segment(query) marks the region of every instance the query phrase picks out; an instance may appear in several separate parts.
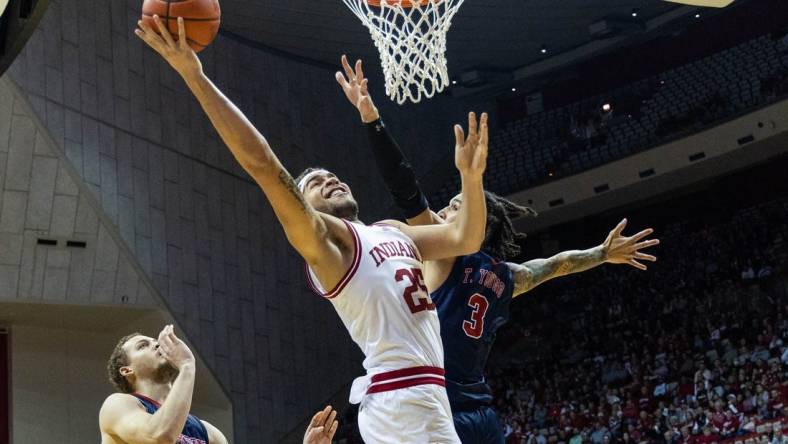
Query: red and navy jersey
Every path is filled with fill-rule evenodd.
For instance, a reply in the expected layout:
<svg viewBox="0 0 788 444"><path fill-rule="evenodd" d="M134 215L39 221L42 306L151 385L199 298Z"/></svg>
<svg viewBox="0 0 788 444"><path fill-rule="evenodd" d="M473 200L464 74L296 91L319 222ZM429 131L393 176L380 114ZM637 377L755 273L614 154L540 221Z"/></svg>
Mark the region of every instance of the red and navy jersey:
<svg viewBox="0 0 788 444"><path fill-rule="evenodd" d="M174 444L209 444L208 434L205 425L196 416L189 414L181 434ZM149 414L154 414L160 408L160 404L156 401L138 393L131 394L136 397L144 407Z"/></svg>
<svg viewBox="0 0 788 444"><path fill-rule="evenodd" d="M457 258L446 281L430 295L437 308L444 351L444 364L448 394L453 410L466 410L492 403L492 393L484 378L484 369L498 329L507 322L509 315L509 306L512 299L514 284L511 270L506 262L499 261L483 252Z"/></svg>

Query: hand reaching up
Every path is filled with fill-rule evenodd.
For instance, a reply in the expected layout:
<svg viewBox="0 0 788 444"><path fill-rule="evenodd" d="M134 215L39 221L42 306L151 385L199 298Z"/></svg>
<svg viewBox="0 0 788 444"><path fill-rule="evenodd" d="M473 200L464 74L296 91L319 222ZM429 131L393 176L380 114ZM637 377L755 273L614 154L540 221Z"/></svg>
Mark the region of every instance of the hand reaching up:
<svg viewBox="0 0 788 444"><path fill-rule="evenodd" d="M379 118L378 111L373 102L367 88L368 80L364 76L361 60L357 60L355 64L355 69L352 69L345 55L342 55L341 62L344 70L344 74L338 70L335 75L337 81L342 88L349 102L357 108L364 123L373 122Z"/></svg>
<svg viewBox="0 0 788 444"><path fill-rule="evenodd" d="M468 116L468 135L466 136L461 125L454 125L456 142L455 151L455 165L463 177L473 179L481 180L486 168L488 148L488 138L487 113L483 113L478 123L474 112L470 112Z"/></svg>

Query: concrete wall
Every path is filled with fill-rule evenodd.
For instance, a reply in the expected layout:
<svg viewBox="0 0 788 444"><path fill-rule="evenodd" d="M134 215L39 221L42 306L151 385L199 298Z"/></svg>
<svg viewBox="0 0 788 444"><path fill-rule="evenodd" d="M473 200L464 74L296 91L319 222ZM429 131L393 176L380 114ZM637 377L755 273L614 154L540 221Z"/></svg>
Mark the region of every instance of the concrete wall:
<svg viewBox="0 0 788 444"><path fill-rule="evenodd" d="M97 203L109 236L120 240L119 250L128 252L129 261L181 325L232 397L237 443L275 442L361 371L359 354L329 304L306 291L301 260L294 255L262 194L231 157L178 77L131 33L140 12L139 0L53 0L37 31L6 75L15 83L84 188ZM201 57L206 71L255 123L295 175L302 168L316 163L333 169L357 191L364 221L384 217L389 201L367 153L366 140L356 113L340 93L331 71L268 54L221 37ZM435 162L452 162L451 124L471 106L444 96L420 105L394 109L377 90L383 113L422 174L433 169ZM70 297L75 302L92 303L88 292ZM374 83L383 83L375 68L369 68Z"/></svg>
<svg viewBox="0 0 788 444"><path fill-rule="evenodd" d="M151 307L159 305L153 297L154 289L134 264L134 258L119 245L120 236L114 236L111 224L101 213L98 205L86 189L78 185L80 179L64 159L20 92L8 78L2 77L0 84L0 300L31 300L57 302L88 302L94 304L138 305ZM68 241L84 242L85 248L68 247ZM54 241L56 245L39 244L39 240Z"/></svg>

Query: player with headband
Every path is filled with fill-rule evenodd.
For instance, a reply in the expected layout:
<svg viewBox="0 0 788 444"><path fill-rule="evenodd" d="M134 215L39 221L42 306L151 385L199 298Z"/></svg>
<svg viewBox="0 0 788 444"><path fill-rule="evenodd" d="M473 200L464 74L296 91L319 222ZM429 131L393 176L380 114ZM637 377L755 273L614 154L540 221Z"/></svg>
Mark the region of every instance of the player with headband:
<svg viewBox="0 0 788 444"><path fill-rule="evenodd" d="M330 300L353 339L365 354L364 366L368 374L356 380L351 390L351 401L360 402L359 425L364 440L369 443L396 442L400 443L459 442L453 425L445 384L442 347L438 317L423 280L422 262L477 252L484 238L486 214L482 181L487 155L487 117L484 113L479 120L470 112L467 138L461 126L455 125L455 163L462 178L462 194L465 204L452 224L411 227L396 221L367 226L358 220L358 207L349 187L334 174L324 169L310 169L295 181L282 165L265 139L240 111L204 74L199 59L186 43L183 19L178 19L179 39L176 43L158 17L153 17L159 33L140 21L135 32L179 73L201 105L221 137L239 163L258 184L270 203L290 243L306 262L307 278L314 291Z"/></svg>
<svg viewBox="0 0 788 444"><path fill-rule="evenodd" d="M446 381L456 430L463 443L504 443L502 429L492 405L492 393L484 378L484 368L498 329L508 320L509 305L512 299L553 278L590 269L604 263L628 264L643 271L647 268L638 260L655 261L656 257L639 252L644 248L658 244L657 239L640 241L654 231L646 229L628 238L622 235L626 220L617 225L602 244L591 249L566 251L547 259L536 259L520 264L507 262L520 254L519 242L524 240L525 234L514 231L511 221L519 217L537 215L533 210L486 192L487 222L485 240L479 252L431 261L425 264L425 281L439 314L445 357ZM437 214L430 211L427 199L421 191L412 168L387 130L370 98L360 59L352 69L344 55L341 62L346 73L336 72L336 78L351 103L357 108L366 127L379 170L396 204L403 212L410 225L453 223L467 203L461 194L455 197Z"/></svg>

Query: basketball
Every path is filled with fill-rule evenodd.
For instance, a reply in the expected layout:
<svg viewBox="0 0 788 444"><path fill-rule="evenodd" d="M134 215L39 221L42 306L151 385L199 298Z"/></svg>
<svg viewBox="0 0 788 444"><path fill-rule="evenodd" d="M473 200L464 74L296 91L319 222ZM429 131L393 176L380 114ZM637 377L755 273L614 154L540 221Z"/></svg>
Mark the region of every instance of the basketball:
<svg viewBox="0 0 788 444"><path fill-rule="evenodd" d="M183 16L187 41L194 51L199 52L206 48L215 38L219 30L221 13L218 0L144 0L142 8L142 20L148 24L152 29L159 31L153 19L153 15L158 15L175 40L179 39L177 18Z"/></svg>

